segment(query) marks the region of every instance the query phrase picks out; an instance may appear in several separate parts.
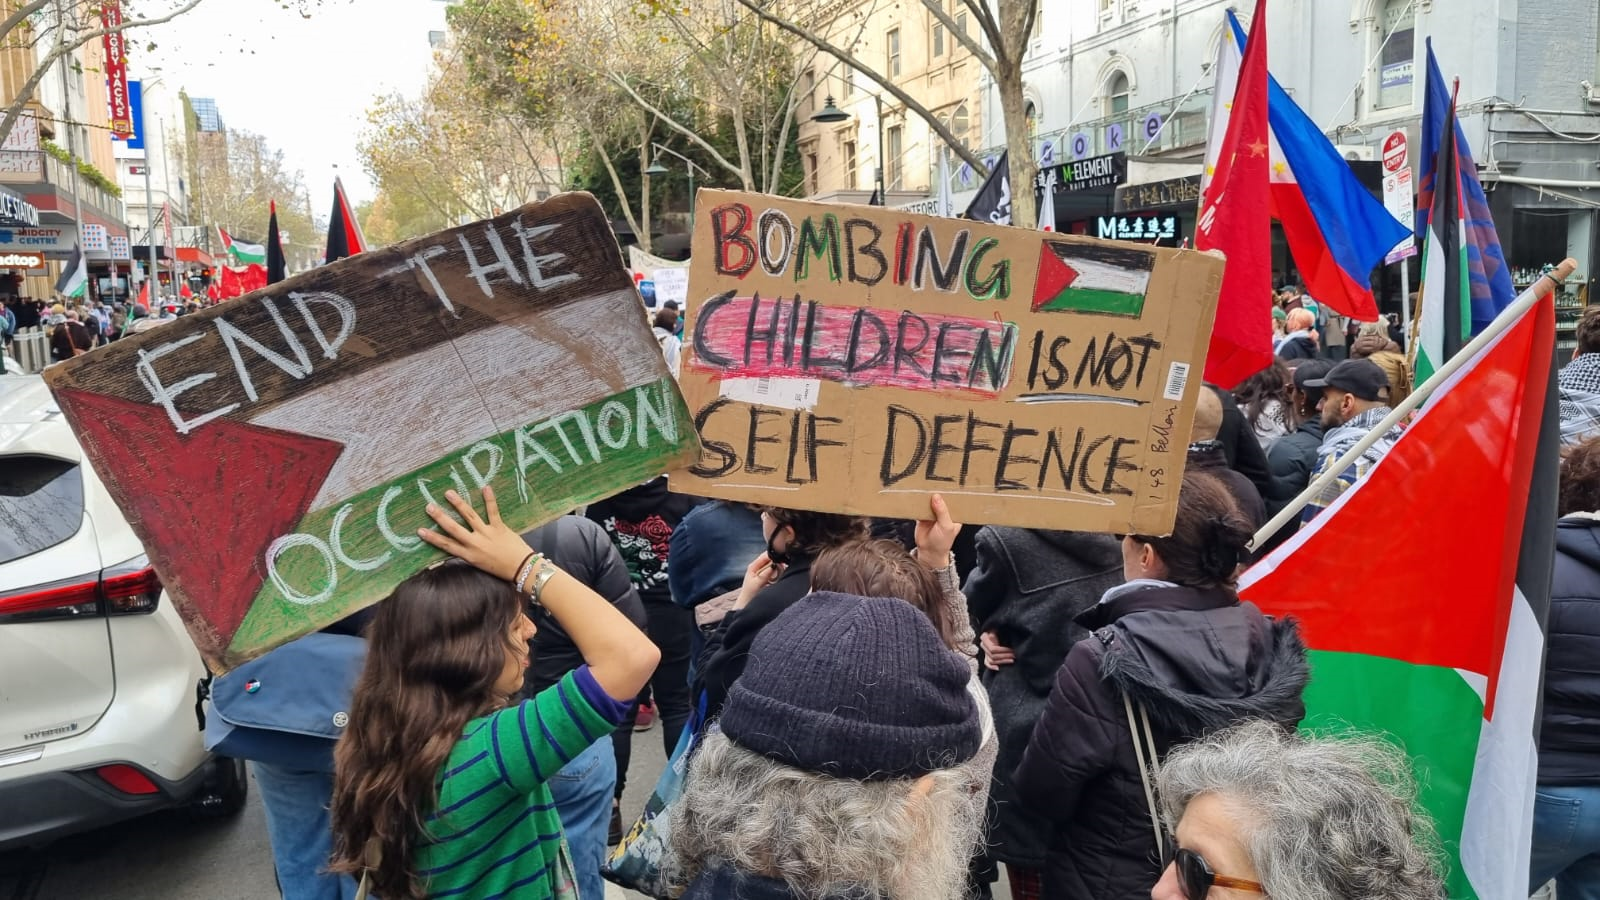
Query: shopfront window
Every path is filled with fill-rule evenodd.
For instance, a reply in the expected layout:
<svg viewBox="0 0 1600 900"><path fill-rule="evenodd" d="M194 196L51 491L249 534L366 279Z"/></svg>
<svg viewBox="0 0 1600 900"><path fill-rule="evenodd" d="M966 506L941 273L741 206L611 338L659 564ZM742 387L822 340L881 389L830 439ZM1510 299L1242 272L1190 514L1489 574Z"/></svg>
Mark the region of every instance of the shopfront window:
<svg viewBox="0 0 1600 900"><path fill-rule="evenodd" d="M1385 0L1382 16L1376 37L1382 44L1376 76L1378 81L1374 108L1385 109L1410 106L1413 101L1415 42L1415 0Z"/></svg>
<svg viewBox="0 0 1600 900"><path fill-rule="evenodd" d="M970 123L968 105L964 102L957 106L952 116L950 124L951 131L957 139L965 143Z"/></svg>

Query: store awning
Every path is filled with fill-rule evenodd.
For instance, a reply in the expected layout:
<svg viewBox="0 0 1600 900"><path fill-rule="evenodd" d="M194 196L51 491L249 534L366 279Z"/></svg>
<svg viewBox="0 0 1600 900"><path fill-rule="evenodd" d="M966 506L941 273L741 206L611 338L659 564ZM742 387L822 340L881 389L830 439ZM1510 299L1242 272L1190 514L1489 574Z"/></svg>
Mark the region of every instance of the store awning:
<svg viewBox="0 0 1600 900"><path fill-rule="evenodd" d="M196 247L176 247L177 261L195 263L208 266L214 265L213 257L205 251Z"/></svg>

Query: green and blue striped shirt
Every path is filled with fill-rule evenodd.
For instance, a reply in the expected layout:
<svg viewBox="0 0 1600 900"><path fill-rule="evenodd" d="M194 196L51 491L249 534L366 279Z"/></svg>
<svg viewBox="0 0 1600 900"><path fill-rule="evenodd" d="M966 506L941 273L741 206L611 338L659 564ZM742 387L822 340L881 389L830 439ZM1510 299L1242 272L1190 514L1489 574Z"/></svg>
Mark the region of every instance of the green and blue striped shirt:
<svg viewBox="0 0 1600 900"><path fill-rule="evenodd" d="M475 900L513 896L520 898L576 898L573 868L547 779L622 721L628 705L608 697L584 665L527 701L468 722L437 778L438 802L426 825L426 834L415 850L413 864L432 898Z"/></svg>

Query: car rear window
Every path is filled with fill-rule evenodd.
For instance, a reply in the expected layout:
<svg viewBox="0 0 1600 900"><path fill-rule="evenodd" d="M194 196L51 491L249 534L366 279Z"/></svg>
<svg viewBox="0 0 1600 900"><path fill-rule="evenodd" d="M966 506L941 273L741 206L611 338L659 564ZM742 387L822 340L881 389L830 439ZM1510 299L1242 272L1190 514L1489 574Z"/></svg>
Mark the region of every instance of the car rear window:
<svg viewBox="0 0 1600 900"><path fill-rule="evenodd" d="M0 563L7 563L63 542L76 533L81 526L84 510L83 482L79 465L52 458L36 456L0 457Z"/></svg>

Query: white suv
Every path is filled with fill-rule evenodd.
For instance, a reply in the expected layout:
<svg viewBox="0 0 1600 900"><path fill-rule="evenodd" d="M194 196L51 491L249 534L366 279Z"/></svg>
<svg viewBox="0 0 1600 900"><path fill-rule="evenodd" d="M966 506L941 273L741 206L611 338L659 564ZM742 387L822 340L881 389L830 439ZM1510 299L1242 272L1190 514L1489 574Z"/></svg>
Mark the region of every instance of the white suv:
<svg viewBox="0 0 1600 900"><path fill-rule="evenodd" d="M247 782L242 761L211 757L201 746L208 676L204 666L136 538L92 468L40 377L0 374L0 849L34 844L167 807L186 805L205 816L231 815L243 808Z"/></svg>

